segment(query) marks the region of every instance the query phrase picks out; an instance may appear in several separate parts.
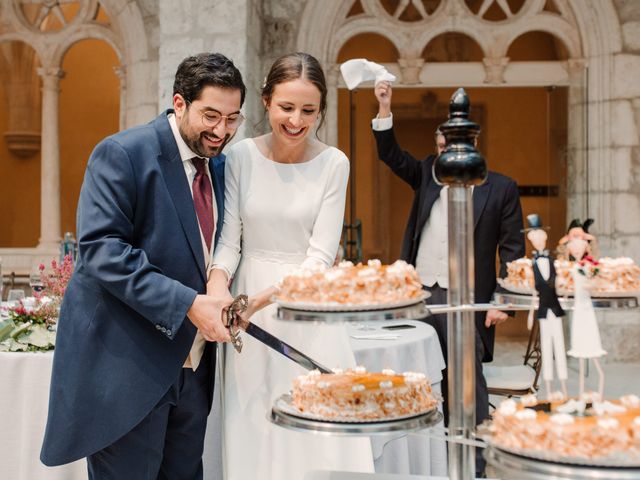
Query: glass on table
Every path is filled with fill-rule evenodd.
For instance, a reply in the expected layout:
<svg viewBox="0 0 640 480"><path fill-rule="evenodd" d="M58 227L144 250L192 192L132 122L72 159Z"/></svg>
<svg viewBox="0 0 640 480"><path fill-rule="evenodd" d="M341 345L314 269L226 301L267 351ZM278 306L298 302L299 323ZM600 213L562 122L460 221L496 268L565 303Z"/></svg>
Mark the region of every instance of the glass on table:
<svg viewBox="0 0 640 480"><path fill-rule="evenodd" d="M38 269L33 269L30 273L29 280L29 284L35 296L36 295L43 291L45 287L42 278L41 271Z"/></svg>

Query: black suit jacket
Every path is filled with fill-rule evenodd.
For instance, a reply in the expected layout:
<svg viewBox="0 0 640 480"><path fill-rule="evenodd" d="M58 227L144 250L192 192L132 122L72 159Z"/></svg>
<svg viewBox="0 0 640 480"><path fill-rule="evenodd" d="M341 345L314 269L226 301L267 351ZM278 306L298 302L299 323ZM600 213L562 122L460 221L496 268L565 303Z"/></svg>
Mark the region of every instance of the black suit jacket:
<svg viewBox="0 0 640 480"><path fill-rule="evenodd" d="M506 263L524 256L525 252L524 236L522 232L522 214L517 186L513 179L494 172L489 172L487 180L483 185L474 188L473 199L474 222L475 292L475 301L481 303L489 302L496 289L496 251L500 258L500 277L506 276ZM436 156L430 155L423 161L419 161L407 152L402 151L396 140L393 129L381 131L374 131L379 158L390 167L395 174L411 186L415 194L402 245L401 258L415 266L420 237L423 229L442 187L436 184L432 174L432 167ZM484 326L484 312L476 315L476 325L479 330L484 346L483 362L492 361L495 331L495 327L488 328Z"/></svg>

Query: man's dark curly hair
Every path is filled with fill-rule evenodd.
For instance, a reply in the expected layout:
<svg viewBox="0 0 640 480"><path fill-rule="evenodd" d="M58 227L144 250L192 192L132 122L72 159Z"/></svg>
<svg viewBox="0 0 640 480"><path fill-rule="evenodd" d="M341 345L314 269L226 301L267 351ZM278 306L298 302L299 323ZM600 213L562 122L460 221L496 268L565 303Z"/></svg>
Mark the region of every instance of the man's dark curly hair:
<svg viewBox="0 0 640 480"><path fill-rule="evenodd" d="M173 88L173 94L179 93L189 104L198 99L203 89L208 86L241 90L241 107L244 102L246 91L241 74L230 59L219 53L202 53L197 55L185 58L180 64L176 73Z"/></svg>

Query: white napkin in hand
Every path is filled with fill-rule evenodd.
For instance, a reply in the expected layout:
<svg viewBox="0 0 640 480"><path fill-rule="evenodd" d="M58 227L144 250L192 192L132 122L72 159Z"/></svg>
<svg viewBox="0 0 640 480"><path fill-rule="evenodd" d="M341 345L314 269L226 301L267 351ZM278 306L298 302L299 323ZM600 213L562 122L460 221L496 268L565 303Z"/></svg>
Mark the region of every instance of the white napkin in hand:
<svg viewBox="0 0 640 480"><path fill-rule="evenodd" d="M340 69L344 80L349 90L356 88L362 82L370 80L374 80L374 84L384 81L392 82L396 80L395 76L387 71L385 67L365 59L351 59L341 64Z"/></svg>

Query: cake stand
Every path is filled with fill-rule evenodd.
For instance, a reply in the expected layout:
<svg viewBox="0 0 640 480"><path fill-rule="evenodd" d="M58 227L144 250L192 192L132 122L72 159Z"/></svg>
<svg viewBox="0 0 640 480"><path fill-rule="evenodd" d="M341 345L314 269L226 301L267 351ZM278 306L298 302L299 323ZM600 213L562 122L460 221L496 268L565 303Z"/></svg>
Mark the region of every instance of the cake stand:
<svg viewBox="0 0 640 480"><path fill-rule="evenodd" d="M296 412L289 394L284 394L277 399L268 418L272 423L288 429L309 433L345 436L369 436L379 434L386 434L394 432L410 432L427 429L441 422L444 416L435 408L423 413L390 420L350 422L346 421L328 421L302 416Z"/></svg>
<svg viewBox="0 0 640 480"><path fill-rule="evenodd" d="M612 467L569 464L544 461L510 453L490 445L485 451L485 457L488 463L495 468L500 478L512 480L540 480L544 479L573 480L636 480L640 478L640 467Z"/></svg>
<svg viewBox="0 0 640 480"><path fill-rule="evenodd" d="M620 310L631 309L635 309L639 307L638 297L634 296L613 296L599 297L594 294L591 298L593 303L594 309ZM507 292L500 292L493 295L495 304L509 304L514 305L518 309L529 308L538 309L538 297L530 295ZM572 297L566 296L558 297L563 310L572 310L574 301Z"/></svg>

